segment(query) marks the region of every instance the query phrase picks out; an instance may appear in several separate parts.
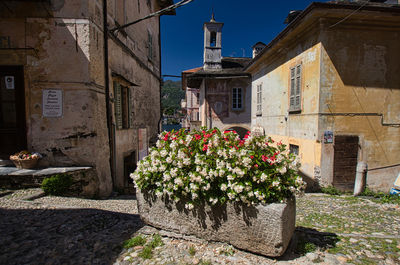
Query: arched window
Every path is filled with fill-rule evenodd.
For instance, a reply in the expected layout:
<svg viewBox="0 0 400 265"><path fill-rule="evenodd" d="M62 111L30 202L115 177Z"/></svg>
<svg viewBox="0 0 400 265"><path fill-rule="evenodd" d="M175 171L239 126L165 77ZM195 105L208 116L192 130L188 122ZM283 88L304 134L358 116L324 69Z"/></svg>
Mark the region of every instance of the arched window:
<svg viewBox="0 0 400 265"><path fill-rule="evenodd" d="M210 39L210 45L211 47L215 47L216 45L216 32L211 32Z"/></svg>

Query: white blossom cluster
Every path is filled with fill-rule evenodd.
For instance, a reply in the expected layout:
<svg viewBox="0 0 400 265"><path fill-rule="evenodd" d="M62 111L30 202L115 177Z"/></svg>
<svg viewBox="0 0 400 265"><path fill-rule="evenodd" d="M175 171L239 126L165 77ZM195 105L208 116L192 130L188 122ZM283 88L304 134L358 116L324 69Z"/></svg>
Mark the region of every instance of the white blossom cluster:
<svg viewBox="0 0 400 265"><path fill-rule="evenodd" d="M297 172L300 165L293 155L287 153L284 145L273 146L273 141L269 137L247 135L245 140L241 140L235 132L221 132L217 129L196 131L189 133L182 131L171 133L165 132L161 133L155 147L151 149L150 154L138 163L136 171L131 175L138 189L154 191L157 196L168 196L176 201L184 200L186 209L192 210L197 201L204 201L213 205L230 201L238 201L248 204L266 203L282 201L296 193L300 193L305 189L305 184Z"/></svg>

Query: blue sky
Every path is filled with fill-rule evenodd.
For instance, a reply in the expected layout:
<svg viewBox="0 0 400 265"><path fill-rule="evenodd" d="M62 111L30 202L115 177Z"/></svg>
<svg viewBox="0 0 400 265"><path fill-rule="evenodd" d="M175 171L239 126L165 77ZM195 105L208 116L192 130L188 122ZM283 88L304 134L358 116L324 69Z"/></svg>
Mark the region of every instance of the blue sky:
<svg viewBox="0 0 400 265"><path fill-rule="evenodd" d="M161 21L162 55L162 74L173 75L180 75L182 71L197 67L202 66L203 54L203 23L210 20L213 7L216 21L224 23L222 34L222 55L225 57L229 56L240 57L244 56L251 57L251 46L257 42L261 41L267 44L286 26L283 22L290 10L300 10L304 9L313 1L299 0L274 1L270 0L194 0L194 1L177 9L175 16L162 16ZM165 79L180 80L166 77Z"/></svg>

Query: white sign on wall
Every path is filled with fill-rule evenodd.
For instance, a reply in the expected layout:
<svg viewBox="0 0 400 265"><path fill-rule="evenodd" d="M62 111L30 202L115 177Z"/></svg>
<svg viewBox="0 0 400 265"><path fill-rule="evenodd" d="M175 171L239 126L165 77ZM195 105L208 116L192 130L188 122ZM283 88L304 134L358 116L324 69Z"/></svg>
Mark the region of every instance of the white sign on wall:
<svg viewBox="0 0 400 265"><path fill-rule="evenodd" d="M45 89L43 90L42 99L43 99L42 112L43 117L61 117L63 113L63 95L62 90L50 89Z"/></svg>

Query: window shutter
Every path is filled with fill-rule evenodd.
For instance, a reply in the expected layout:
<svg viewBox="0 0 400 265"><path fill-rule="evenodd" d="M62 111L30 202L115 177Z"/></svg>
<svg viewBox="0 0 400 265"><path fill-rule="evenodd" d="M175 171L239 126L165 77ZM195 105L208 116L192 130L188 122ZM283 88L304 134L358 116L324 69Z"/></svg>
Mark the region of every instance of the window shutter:
<svg viewBox="0 0 400 265"><path fill-rule="evenodd" d="M132 89L128 87L128 116L129 128L133 128L134 108L133 101L133 94L131 90Z"/></svg>
<svg viewBox="0 0 400 265"><path fill-rule="evenodd" d="M120 84L118 82L114 82L114 104L115 116L116 128L118 129L122 129L122 115L121 88Z"/></svg>
<svg viewBox="0 0 400 265"><path fill-rule="evenodd" d="M295 100L295 106L294 106L296 110L300 110L301 108L301 72L302 68L300 63L296 68L296 83Z"/></svg>
<svg viewBox="0 0 400 265"><path fill-rule="evenodd" d="M291 68L290 71L290 104L289 109L293 110L295 107L295 68Z"/></svg>
<svg viewBox="0 0 400 265"><path fill-rule="evenodd" d="M240 88L237 89L238 93L238 99L237 108L240 109L242 108L242 89Z"/></svg>

